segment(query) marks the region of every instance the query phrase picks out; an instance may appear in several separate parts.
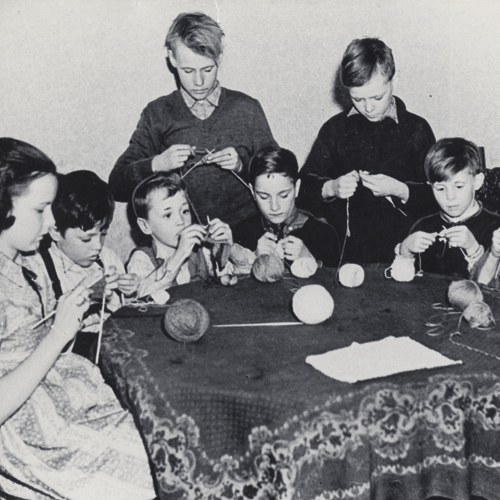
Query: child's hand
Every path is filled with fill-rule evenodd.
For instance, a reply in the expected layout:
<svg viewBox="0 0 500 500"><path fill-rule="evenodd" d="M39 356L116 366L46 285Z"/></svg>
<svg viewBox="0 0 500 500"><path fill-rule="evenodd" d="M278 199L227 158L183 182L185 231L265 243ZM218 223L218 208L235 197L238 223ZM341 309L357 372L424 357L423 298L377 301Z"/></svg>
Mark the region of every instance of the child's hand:
<svg viewBox="0 0 500 500"><path fill-rule="evenodd" d="M491 248L491 253L495 258L500 259L500 228L493 232Z"/></svg>
<svg viewBox="0 0 500 500"><path fill-rule="evenodd" d="M84 314L90 304L89 296L92 291L83 284L79 284L75 289L62 295L58 301L53 327L53 333L61 342L63 346L74 337L79 329Z"/></svg>
<svg viewBox="0 0 500 500"><path fill-rule="evenodd" d="M231 245L233 244L233 240L231 228L228 224L224 223L218 219L214 219L209 222L208 231L208 241L218 244L226 244Z"/></svg>
<svg viewBox="0 0 500 500"><path fill-rule="evenodd" d="M304 244L302 240L294 236L289 236L282 240L282 244L284 255L287 260L294 261L302 257L309 257L314 258L307 248Z"/></svg>
<svg viewBox="0 0 500 500"><path fill-rule="evenodd" d="M179 236L179 241L177 249L174 256L178 257L182 261L186 260L191 254L195 245L200 244L206 236L206 230L201 226L197 224L192 225L187 227L182 230Z"/></svg>
<svg viewBox="0 0 500 500"><path fill-rule="evenodd" d="M409 195L408 188L405 184L389 176L382 174L371 175L365 172L360 172L359 175L364 186L371 190L375 197L395 196L406 201Z"/></svg>
<svg viewBox="0 0 500 500"><path fill-rule="evenodd" d="M210 154L207 158L207 163L215 163L224 169L239 172L242 167L242 163L240 158L234 147L228 147L220 151Z"/></svg>
<svg viewBox="0 0 500 500"><path fill-rule="evenodd" d="M428 249L434 242L437 236L437 233L428 233L421 231L419 231L412 234L405 239L401 245L400 252L401 255L406 258L411 258L417 253L421 253Z"/></svg>
<svg viewBox="0 0 500 500"><path fill-rule="evenodd" d="M263 255L264 254L268 254L277 253L277 246L278 246L276 241L277 237L271 233L267 232L258 240L256 252L257 256Z"/></svg>
<svg viewBox="0 0 500 500"><path fill-rule="evenodd" d="M171 171L182 167L189 157L193 155L192 147L190 145L180 144L176 144L171 146L161 154L153 158L153 164L152 162L153 171Z"/></svg>
<svg viewBox="0 0 500 500"><path fill-rule="evenodd" d="M464 249L467 255L472 255L477 249L479 245L473 234L471 232L466 226L462 225L463 226L455 226L441 231L440 236L445 237L448 241L450 247L458 247Z"/></svg>
<svg viewBox="0 0 500 500"><path fill-rule="evenodd" d="M357 171L354 170L349 173L334 180L327 181L324 185L322 193L324 197L332 197L334 196L342 199L346 199L351 197L356 190L359 180L359 175Z"/></svg>
<svg viewBox="0 0 500 500"><path fill-rule="evenodd" d="M137 274L130 274L122 274L118 275L117 284L119 289L125 296L129 296L135 293L138 289L140 282L140 280Z"/></svg>

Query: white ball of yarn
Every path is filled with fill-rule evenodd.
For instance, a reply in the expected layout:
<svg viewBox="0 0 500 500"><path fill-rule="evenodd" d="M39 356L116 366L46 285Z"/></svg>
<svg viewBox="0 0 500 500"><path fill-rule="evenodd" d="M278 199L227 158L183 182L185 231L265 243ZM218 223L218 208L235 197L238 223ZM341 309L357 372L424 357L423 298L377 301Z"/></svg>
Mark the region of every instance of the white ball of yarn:
<svg viewBox="0 0 500 500"><path fill-rule="evenodd" d="M322 322L329 318L332 314L334 309L334 302L332 297L326 289L320 285L308 285L301 288L294 294L292 304L293 310L298 319L304 323L309 324L317 324Z"/></svg>
<svg viewBox="0 0 500 500"><path fill-rule="evenodd" d="M308 257L302 257L295 260L291 265L290 269L293 275L300 278L308 278L313 275L317 271L318 267L317 263L314 258Z"/></svg>
<svg viewBox="0 0 500 500"><path fill-rule="evenodd" d="M407 259L399 255L397 255L395 259L390 268L391 272L391 277L395 280L399 282L409 282L413 280L415 276L415 267L413 259Z"/></svg>
<svg viewBox="0 0 500 500"><path fill-rule="evenodd" d="M339 271L339 280L342 285L351 288L360 286L363 283L365 275L364 270L360 265L356 264L344 264Z"/></svg>

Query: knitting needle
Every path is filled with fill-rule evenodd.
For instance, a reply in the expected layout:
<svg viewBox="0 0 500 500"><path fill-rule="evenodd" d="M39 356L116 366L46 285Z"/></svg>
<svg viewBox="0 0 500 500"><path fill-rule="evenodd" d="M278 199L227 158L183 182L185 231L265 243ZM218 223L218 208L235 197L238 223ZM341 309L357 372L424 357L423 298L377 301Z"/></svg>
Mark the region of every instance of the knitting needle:
<svg viewBox="0 0 500 500"><path fill-rule="evenodd" d="M36 328L52 317L56 314L56 310L55 310L40 320L31 327L34 329Z"/></svg>
<svg viewBox="0 0 500 500"><path fill-rule="evenodd" d="M271 322L267 323L257 323L235 324L231 324L211 325L216 328L237 327L250 327L273 326L288 326L301 325L304 323L300 322Z"/></svg>
<svg viewBox="0 0 500 500"><path fill-rule="evenodd" d="M106 295L104 291L103 292L102 301L100 313L100 318L99 329L98 342L96 352L95 364L97 365L99 359L102 340L103 329L104 317L106 299Z"/></svg>

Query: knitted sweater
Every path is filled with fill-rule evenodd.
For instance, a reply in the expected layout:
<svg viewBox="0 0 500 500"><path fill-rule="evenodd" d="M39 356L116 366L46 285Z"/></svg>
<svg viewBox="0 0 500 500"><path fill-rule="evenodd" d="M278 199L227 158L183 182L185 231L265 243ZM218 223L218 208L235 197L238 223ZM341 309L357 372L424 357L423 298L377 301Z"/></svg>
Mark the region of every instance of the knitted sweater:
<svg viewBox="0 0 500 500"><path fill-rule="evenodd" d="M492 237L493 232L500 227L500 215L488 211L488 210L481 208L478 212L469 218L454 224L447 221L438 213L428 216L417 221L411 229L410 234L418 231L422 231L428 233L440 232L445 229L455 226L460 226L465 225L475 237L476 241L486 249L491 245ZM468 263L461 249L456 247L450 247L447 240L442 240L436 239L434 243L424 252L418 255L415 260L415 264L417 271L420 265L423 271L448 275L458 277L469 278L469 274Z"/></svg>
<svg viewBox="0 0 500 500"><path fill-rule="evenodd" d="M389 117L377 122L371 122L358 113L348 117L345 111L333 117L324 124L301 171L302 184L297 202L298 206L328 220L337 230L342 242L347 228L347 210L349 214L350 237L346 239L344 260L352 262L392 262L394 246L406 236L411 225L420 218L438 210L431 190L426 181L423 165L426 153L436 140L428 123L422 118L407 111L403 102L396 97L398 123ZM354 170L369 172L373 174L385 174L409 185L410 193L407 203L403 204L399 199L392 197L395 207L386 197L375 197L371 191L359 182L354 195L350 198L348 207L345 199L338 199L328 202L322 199L322 187L327 180L335 179Z"/></svg>
<svg viewBox="0 0 500 500"><path fill-rule="evenodd" d="M339 241L335 229L329 225L310 216L302 226L290 232L290 235L294 236L302 240L304 244L315 259L321 261L326 266L333 267L338 265L339 261ZM256 251L258 240L263 236L266 231L264 226L261 213L249 218L237 225L233 232L233 241L252 251Z"/></svg>
<svg viewBox="0 0 500 500"><path fill-rule="evenodd" d="M180 91L175 91L150 103L143 111L136 130L133 134L128 148L119 158L110 175L109 184L116 201L128 202L135 186L143 179L152 174L152 159L177 143L195 146L197 151L212 150L219 151L227 147L234 147L242 160L243 170L239 175L246 179L248 163L251 156L264 146L276 145L264 113L258 101L240 92L222 88L218 106L209 118L202 120L193 115L185 103ZM199 166L190 172L185 178L190 199L201 223L206 223L206 217L219 218L232 225L257 212L249 189L231 172L212 164ZM200 154L189 160L181 170L181 175L185 174L193 164L199 161L204 155Z"/></svg>

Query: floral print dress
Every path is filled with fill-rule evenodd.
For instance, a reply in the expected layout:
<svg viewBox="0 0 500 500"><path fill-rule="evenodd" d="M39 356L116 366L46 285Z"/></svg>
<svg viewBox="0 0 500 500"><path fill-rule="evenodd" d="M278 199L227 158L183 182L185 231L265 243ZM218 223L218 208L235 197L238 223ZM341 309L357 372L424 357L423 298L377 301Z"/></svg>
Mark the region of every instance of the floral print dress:
<svg viewBox="0 0 500 500"><path fill-rule="evenodd" d="M117 500L147 500L155 497L147 456L131 415L121 407L110 387L106 385L97 367L82 357L72 353L60 354L53 366L26 402L0 426L0 498L3 492L25 499L90 500L96 499ZM0 379L14 369L33 352L50 328L51 319L35 327L38 321L55 307L53 294L43 270L43 263L38 255L22 258L19 264L0 254ZM30 284L23 267L36 274L35 282Z"/></svg>

